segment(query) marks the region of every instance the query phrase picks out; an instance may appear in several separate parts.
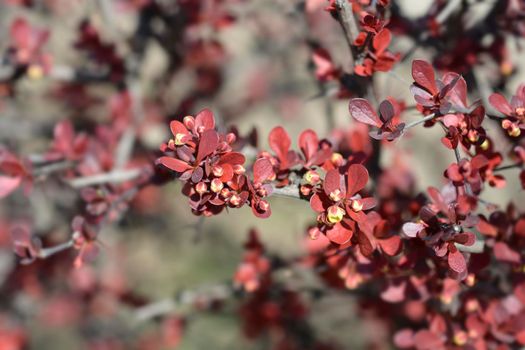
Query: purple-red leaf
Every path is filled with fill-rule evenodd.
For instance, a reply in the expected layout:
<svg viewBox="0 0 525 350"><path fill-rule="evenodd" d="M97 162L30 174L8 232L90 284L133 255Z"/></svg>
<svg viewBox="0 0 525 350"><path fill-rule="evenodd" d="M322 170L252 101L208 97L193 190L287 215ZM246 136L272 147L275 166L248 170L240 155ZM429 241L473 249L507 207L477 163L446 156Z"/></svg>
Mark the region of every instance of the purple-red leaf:
<svg viewBox="0 0 525 350"><path fill-rule="evenodd" d="M412 75L415 82L419 85L424 88L433 95L437 95L438 91L435 80L435 76L434 71L432 67L428 62L421 60L414 60L412 64Z"/></svg>
<svg viewBox="0 0 525 350"><path fill-rule="evenodd" d="M347 187L346 191L348 196L351 196L363 189L366 185L369 177L367 169L363 165L359 164L352 164L349 168L347 174Z"/></svg>
<svg viewBox="0 0 525 350"><path fill-rule="evenodd" d="M349 104L349 108L350 114L354 119L358 121L372 126L381 127L383 124L370 104L366 99L360 98L355 98L350 100Z"/></svg>

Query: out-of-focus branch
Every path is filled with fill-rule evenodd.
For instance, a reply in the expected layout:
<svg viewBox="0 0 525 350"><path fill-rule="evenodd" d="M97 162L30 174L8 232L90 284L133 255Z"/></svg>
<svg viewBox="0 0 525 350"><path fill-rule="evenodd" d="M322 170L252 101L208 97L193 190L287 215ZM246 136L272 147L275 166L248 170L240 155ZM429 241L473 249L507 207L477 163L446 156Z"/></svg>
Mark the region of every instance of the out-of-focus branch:
<svg viewBox="0 0 525 350"><path fill-rule="evenodd" d="M63 243L52 247L44 248L41 249L38 254L38 258L41 259L45 259L50 257L58 253L62 252L71 248L74 244L73 240L69 240L69 241Z"/></svg>
<svg viewBox="0 0 525 350"><path fill-rule="evenodd" d="M134 315L134 320L137 322L143 322L159 316L162 316L176 311L177 309L188 306L192 306L198 303L210 303L214 301L227 299L234 294L234 287L230 284L219 284L207 288L203 288L196 290L185 290L181 292L174 298L168 298L145 305L135 310Z"/></svg>
<svg viewBox="0 0 525 350"><path fill-rule="evenodd" d="M112 172L98 174L90 176L82 177L66 181L70 186L77 189L84 187L97 185L109 183L119 183L132 180L138 178L144 171L140 168L135 168L131 169L127 169L111 171Z"/></svg>
<svg viewBox="0 0 525 350"><path fill-rule="evenodd" d="M299 186L295 185L296 186L277 187L273 186L271 195L274 195L284 197L288 197L292 198L301 199L300 191L299 190Z"/></svg>
<svg viewBox="0 0 525 350"><path fill-rule="evenodd" d="M338 21L344 33L347 44L351 52L352 60L352 67L355 63L357 58L357 53L356 48L354 45L355 40L359 34L359 32L353 11L348 1L344 0L336 0L335 5L337 12Z"/></svg>

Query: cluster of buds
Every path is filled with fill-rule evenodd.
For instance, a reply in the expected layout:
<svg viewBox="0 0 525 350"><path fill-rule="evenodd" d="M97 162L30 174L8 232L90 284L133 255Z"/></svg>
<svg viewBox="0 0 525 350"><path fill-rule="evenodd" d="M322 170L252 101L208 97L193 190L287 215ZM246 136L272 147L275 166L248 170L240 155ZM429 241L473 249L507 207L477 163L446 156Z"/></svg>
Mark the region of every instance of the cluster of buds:
<svg viewBox="0 0 525 350"><path fill-rule="evenodd" d="M521 130L525 128L525 84L523 84L518 87L516 94L512 98L510 104L505 97L497 93L492 94L489 99L491 105L504 115L504 118L501 123L502 128L506 130L509 136L518 137L521 135Z"/></svg>
<svg viewBox="0 0 525 350"><path fill-rule="evenodd" d="M211 111L206 109L194 116L186 116L182 122L172 121L170 126L173 137L160 148L166 155L158 159L158 163L171 170L175 171L179 179L185 182L182 192L189 197L190 206L194 214L209 216L220 213L225 207L239 208L246 204L250 204L255 214L260 217L267 217L271 213L269 203L262 198L267 196L271 189L263 183L275 177L270 161L264 158L254 163L254 178L252 182L246 175L245 162L245 156L238 152L233 151L232 146L237 139L234 133L220 134L215 130L215 120Z"/></svg>

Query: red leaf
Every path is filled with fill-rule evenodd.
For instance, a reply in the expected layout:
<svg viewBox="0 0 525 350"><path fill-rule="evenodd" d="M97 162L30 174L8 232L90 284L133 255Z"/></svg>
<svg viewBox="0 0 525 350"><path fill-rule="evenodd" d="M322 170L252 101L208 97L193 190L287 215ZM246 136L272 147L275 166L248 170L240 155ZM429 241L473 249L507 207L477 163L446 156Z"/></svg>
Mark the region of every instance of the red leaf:
<svg viewBox="0 0 525 350"><path fill-rule="evenodd" d="M266 158L260 158L254 163L253 168L254 179L254 183L262 183L274 175L273 167L271 161Z"/></svg>
<svg viewBox="0 0 525 350"><path fill-rule="evenodd" d="M189 164L179 159L164 156L158 159L158 162L168 168L177 172L183 172L187 170L192 168Z"/></svg>
<svg viewBox="0 0 525 350"><path fill-rule="evenodd" d="M198 113L195 118L195 126L198 130L200 126L204 127L204 130L210 130L215 128L215 122L214 118L213 113L210 109L204 109Z"/></svg>
<svg viewBox="0 0 525 350"><path fill-rule="evenodd" d="M362 98L355 98L350 100L349 104L349 108L350 114L354 119L358 121L372 126L381 127L382 123L374 110L367 100Z"/></svg>
<svg viewBox="0 0 525 350"><path fill-rule="evenodd" d="M234 152L229 152L220 157L219 164L242 165L245 163L245 157L242 153Z"/></svg>
<svg viewBox="0 0 525 350"><path fill-rule="evenodd" d="M339 190L342 192L341 180L342 176L339 174L338 170L332 169L326 173L323 185L324 190L327 195L337 190Z"/></svg>
<svg viewBox="0 0 525 350"><path fill-rule="evenodd" d="M21 182L21 177L17 177L1 176L0 174L0 198L3 198L7 196L17 189Z"/></svg>
<svg viewBox="0 0 525 350"><path fill-rule="evenodd" d="M359 246L361 252L364 256L369 257L371 256L375 249L374 245L368 236L363 232L358 230L357 233L357 239Z"/></svg>
<svg viewBox="0 0 525 350"><path fill-rule="evenodd" d="M381 248L386 255L393 256L397 255L401 249L402 245L401 240L399 236L391 236L391 237L384 239L377 240Z"/></svg>
<svg viewBox="0 0 525 350"><path fill-rule="evenodd" d="M340 224L336 224L326 232L327 238L331 241L337 244L341 245L347 243L352 238L353 234L353 232L347 229Z"/></svg>
<svg viewBox="0 0 525 350"><path fill-rule="evenodd" d="M466 269L467 268L465 259L462 253L456 248L456 249L451 250L448 255L448 264L450 268L454 271L458 273L463 273Z"/></svg>
<svg viewBox="0 0 525 350"><path fill-rule="evenodd" d="M68 119L64 121L60 122L55 126L54 131L54 144L57 149L63 152L67 152L73 147L74 131L72 124Z"/></svg>
<svg viewBox="0 0 525 350"><path fill-rule="evenodd" d="M198 164L207 156L214 152L217 148L219 144L219 137L216 131L212 129L210 129L203 132L200 139L199 144L198 151L196 159L196 164Z"/></svg>
<svg viewBox="0 0 525 350"><path fill-rule="evenodd" d="M373 46L376 51L376 53L379 57L384 51L386 51L390 43L391 39L391 34L389 30L388 29L384 29L377 33L373 40Z"/></svg>
<svg viewBox="0 0 525 350"><path fill-rule="evenodd" d="M316 153L318 149L319 145L319 141L316 133L312 129L307 129L300 134L299 139L299 146L307 161L313 157Z"/></svg>
<svg viewBox="0 0 525 350"><path fill-rule="evenodd" d="M416 237L419 232L425 228L425 225L421 224L418 224L414 222L408 222L403 225L403 233L409 237Z"/></svg>
<svg viewBox="0 0 525 350"><path fill-rule="evenodd" d="M399 303L405 299L406 282L402 281L401 283L396 284L392 282L388 282L387 286L385 288L380 295L383 300L390 303Z"/></svg>
<svg viewBox="0 0 525 350"><path fill-rule="evenodd" d="M490 104L500 112L505 115L510 116L513 112L512 108L505 97L500 94L496 93L493 93L489 98L489 100Z"/></svg>
<svg viewBox="0 0 525 350"><path fill-rule="evenodd" d="M269 144L272 150L275 152L281 163L281 168L285 167L288 162L288 152L292 143L288 134L282 127L278 126L271 130L269 137Z"/></svg>
<svg viewBox="0 0 525 350"><path fill-rule="evenodd" d="M170 122L170 129L173 135L175 136L178 134L182 134L186 135L189 133L187 129L184 125L184 124L178 121L174 120Z"/></svg>
<svg viewBox="0 0 525 350"><path fill-rule="evenodd" d="M396 346L402 349L414 347L414 332L410 329L403 329L395 333L393 341L395 345Z"/></svg>
<svg viewBox="0 0 525 350"><path fill-rule="evenodd" d="M355 194L361 190L366 186L369 177L367 169L361 164L352 164L349 168L347 172L347 197L351 196Z"/></svg>
<svg viewBox="0 0 525 350"><path fill-rule="evenodd" d="M502 242L496 242L494 245L493 249L495 258L500 261L519 264L521 262L521 258L519 253L510 248L506 243Z"/></svg>
<svg viewBox="0 0 525 350"><path fill-rule="evenodd" d="M316 212L320 213L324 211L325 209L325 207L322 200L318 194L314 194L310 199L310 205L312 209Z"/></svg>
<svg viewBox="0 0 525 350"><path fill-rule="evenodd" d="M414 60L412 64L412 74L413 78L416 83L424 88L428 91L433 95L437 95L438 91L435 80L435 76L434 71L432 67L428 62L421 60Z"/></svg>

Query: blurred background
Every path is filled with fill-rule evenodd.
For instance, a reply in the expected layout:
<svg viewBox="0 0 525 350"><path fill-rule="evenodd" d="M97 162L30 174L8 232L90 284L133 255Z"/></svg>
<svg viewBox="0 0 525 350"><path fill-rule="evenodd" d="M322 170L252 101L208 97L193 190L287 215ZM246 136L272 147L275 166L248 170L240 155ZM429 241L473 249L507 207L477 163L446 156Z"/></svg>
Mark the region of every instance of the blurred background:
<svg viewBox="0 0 525 350"><path fill-rule="evenodd" d="M169 138L168 122L210 107L223 127L235 126L243 136L257 130L259 146L267 150L267 132L277 125L285 126L295 145L298 134L307 127L315 130L322 138L330 135L328 119L334 118L337 130L347 131L353 125L347 110L348 99L334 96L329 85L322 88L316 79L310 42L322 43L338 66L348 69L348 50L339 25L324 9L327 1L271 0L178 1L160 0L152 7L149 0L3 0L0 4L0 52L8 52L13 40L10 29L14 20L23 17L33 28L50 31L42 50L50 58L44 74L36 70L17 79L14 92L0 84L0 143L20 155L28 156L45 153L53 139L53 126L60 120L71 119L76 131L92 131L95 123L111 123L133 108L122 94L127 85L133 97L144 101L137 140L144 155L155 150ZM68 239L70 221L79 205L75 193L54 180L35 183L30 197L18 194L0 202L0 286L6 295L14 287L21 291L0 300L0 328L18 330L30 349L80 349L147 348L148 336L155 337L159 324L154 320L140 320L134 308L121 304L116 296L128 291L150 301L166 300L184 291L212 286L232 278L242 255L242 247L250 228L256 227L270 254L285 258L301 255L306 228L315 219L307 203L283 198L271 198L273 216L265 220L256 219L247 207L204 220L192 215L177 183L143 189L119 223L106 226L100 234L101 251L95 262L75 270L70 264L74 256L68 252L56 257L64 268L48 278L42 265L18 266L9 243L8 224L13 221L27 222L35 233L57 243ZM362 349L369 336L387 344L387 334L381 327L361 322L353 304L336 293L313 304L310 316L320 339L334 339L346 349ZM222 312L210 313L176 310L191 317L178 346L182 349L267 349L265 340L246 340L232 304ZM435 146L440 137L440 129L406 136L388 147L381 162L388 165L404 149L403 161L414 169L419 190L442 182L442 169L455 160L453 154ZM410 59L396 66L392 73L377 73L380 98L391 96L413 104L408 88L411 82ZM433 1L395 1L405 15L415 19L426 14ZM523 208L523 192L516 193L519 183L510 181L507 191L487 192L494 202L505 203L511 196ZM95 282L101 286L85 304L72 291ZM394 39L390 51L406 52L413 44L410 38ZM518 71L523 72L525 57L517 51L510 56ZM92 27L97 33L104 49L93 49ZM507 96L523 81L519 75L513 76ZM429 58L435 53L417 49L412 57ZM5 58L0 70L0 76L12 76ZM91 309L90 319L85 319L83 307ZM406 113L407 120L415 120L419 115ZM21 322L8 319L13 311ZM130 74L121 77L122 64ZM3 347L0 329L0 350L12 348ZM182 11L196 6L195 12ZM16 269L19 279L11 278ZM86 339L101 339L87 344ZM120 343L126 336L132 341Z"/></svg>

